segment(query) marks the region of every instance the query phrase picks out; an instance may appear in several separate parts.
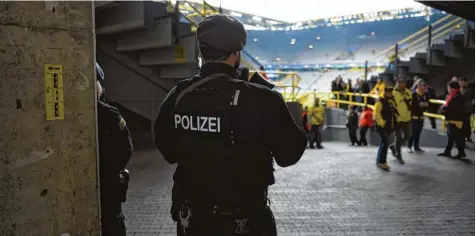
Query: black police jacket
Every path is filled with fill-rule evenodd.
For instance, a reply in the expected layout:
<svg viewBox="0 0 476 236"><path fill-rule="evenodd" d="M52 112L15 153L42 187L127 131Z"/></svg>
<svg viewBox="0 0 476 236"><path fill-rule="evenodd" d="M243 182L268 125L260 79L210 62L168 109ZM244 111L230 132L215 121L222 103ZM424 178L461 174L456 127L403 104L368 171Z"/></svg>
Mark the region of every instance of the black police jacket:
<svg viewBox="0 0 476 236"><path fill-rule="evenodd" d="M279 166L284 167L290 166L298 162L306 147L307 137L305 133L294 121L281 95L277 92L262 86L239 80L233 67L222 63L207 63L202 66L199 74L191 79L182 81L169 92L161 106L155 124L155 142L158 149L166 160L171 164L178 163L174 178L175 183L199 191L207 191L210 196L215 191L222 191L225 187L230 191L238 192L262 189L274 183L273 168L273 158ZM202 84L186 94L182 93L186 88L219 73L218 77ZM177 96L180 100L177 104Z"/></svg>
<svg viewBox="0 0 476 236"><path fill-rule="evenodd" d="M101 208L116 208L116 209L108 209L108 211L117 211L117 205L120 207L119 192L118 194L119 172L125 168L133 153L133 147L129 131L125 122L117 108L109 105L99 100L97 104L98 120L98 137L99 159L99 172L101 203Z"/></svg>

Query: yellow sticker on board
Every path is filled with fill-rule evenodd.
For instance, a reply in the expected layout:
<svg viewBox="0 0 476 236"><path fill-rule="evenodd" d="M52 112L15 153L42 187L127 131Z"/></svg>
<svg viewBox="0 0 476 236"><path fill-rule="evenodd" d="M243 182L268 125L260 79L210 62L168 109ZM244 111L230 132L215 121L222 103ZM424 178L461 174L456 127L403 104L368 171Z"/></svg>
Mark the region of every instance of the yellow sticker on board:
<svg viewBox="0 0 476 236"><path fill-rule="evenodd" d="M46 113L46 120L64 120L64 111L63 88L63 70L62 65L45 64L44 68L45 88L45 93L46 101L45 105Z"/></svg>
<svg viewBox="0 0 476 236"><path fill-rule="evenodd" d="M185 62L186 58L185 57L185 48L183 46L177 45L175 48L175 62L179 62L180 63Z"/></svg>

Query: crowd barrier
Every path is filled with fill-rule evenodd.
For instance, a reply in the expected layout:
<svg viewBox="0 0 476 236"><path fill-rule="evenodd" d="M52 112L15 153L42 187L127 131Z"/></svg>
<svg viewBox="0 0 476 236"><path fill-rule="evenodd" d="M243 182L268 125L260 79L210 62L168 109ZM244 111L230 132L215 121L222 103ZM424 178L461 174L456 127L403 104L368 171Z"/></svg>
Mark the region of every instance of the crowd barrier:
<svg viewBox="0 0 476 236"><path fill-rule="evenodd" d="M378 98L378 95L374 94L357 93L347 92L328 92L327 96L322 93L317 94L313 97L320 98L321 101L326 102L327 107L341 108L341 104L351 105L360 107L367 106L372 109L374 109L374 105L369 101ZM440 114L435 113L425 112L423 116L439 119L443 121L442 124L441 131L444 132L446 131L445 121L445 116ZM444 100L430 99L429 102L433 104L443 105L445 102ZM474 126L474 114L472 117L472 126ZM360 98L360 102L355 101L354 102L355 98Z"/></svg>

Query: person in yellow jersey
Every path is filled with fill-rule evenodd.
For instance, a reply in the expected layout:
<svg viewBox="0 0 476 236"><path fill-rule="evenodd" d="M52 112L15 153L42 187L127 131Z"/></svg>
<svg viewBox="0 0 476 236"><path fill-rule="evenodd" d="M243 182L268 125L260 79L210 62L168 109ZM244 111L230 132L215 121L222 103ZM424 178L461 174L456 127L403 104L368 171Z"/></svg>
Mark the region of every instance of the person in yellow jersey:
<svg viewBox="0 0 476 236"><path fill-rule="evenodd" d="M378 148L377 161L377 166L383 170L390 171L390 168L387 163L387 156L389 144L389 137L394 131L398 114L393 96L393 87L386 87L384 91L384 96L379 98L376 102L375 105L374 119L376 122L376 127L377 131L381 138L380 144Z"/></svg>
<svg viewBox="0 0 476 236"><path fill-rule="evenodd" d="M370 94L379 95L377 96L382 97L384 93L384 91L386 86L384 81L380 78L379 79L378 77L377 82L374 87L370 92Z"/></svg>
<svg viewBox="0 0 476 236"><path fill-rule="evenodd" d="M401 153L401 148L402 144L410 139L411 135L411 113L410 111L411 109L412 93L410 89L406 88L406 82L405 78L397 78L397 84L393 92L393 96L396 104L396 109L398 112L397 121L395 129L395 142L389 146L392 153L397 159L401 164L404 164Z"/></svg>
<svg viewBox="0 0 476 236"><path fill-rule="evenodd" d="M324 149L323 148L322 144L321 146L322 138L322 126L324 122L324 119L325 111L320 102L319 98L316 98L315 101L314 107L312 108L311 115L311 128L312 136L309 140L310 144L309 143L310 148ZM316 146L313 145L316 144Z"/></svg>

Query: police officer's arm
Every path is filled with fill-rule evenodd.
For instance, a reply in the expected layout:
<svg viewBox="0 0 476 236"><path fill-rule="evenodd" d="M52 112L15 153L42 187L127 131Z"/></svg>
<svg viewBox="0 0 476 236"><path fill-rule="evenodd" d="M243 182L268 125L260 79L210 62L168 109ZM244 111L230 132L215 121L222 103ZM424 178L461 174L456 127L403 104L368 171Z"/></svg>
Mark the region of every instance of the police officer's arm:
<svg viewBox="0 0 476 236"><path fill-rule="evenodd" d="M385 126L385 121L382 116L381 113L382 109L382 105L381 101L376 101L374 109L375 109L374 114L374 118L378 126L383 127Z"/></svg>
<svg viewBox="0 0 476 236"><path fill-rule="evenodd" d="M282 97L279 93L275 92L266 100L265 108L266 106L266 115L266 137L270 150L278 165L282 167L285 167L293 165L299 161L307 145L307 135L295 122L289 111L287 106Z"/></svg>
<svg viewBox="0 0 476 236"><path fill-rule="evenodd" d="M114 149L115 156L118 166L122 169L124 169L129 161L133 153L133 146L130 134L126 122L120 114L118 110L114 108L115 114L115 118L114 116L115 124L109 124L111 127L110 143L111 142L115 148Z"/></svg>
<svg viewBox="0 0 476 236"><path fill-rule="evenodd" d="M167 95L162 103L157 116L154 127L155 135L155 143L157 148L160 152L166 161L172 164L176 163L177 161L175 158L173 141L176 140L173 138L174 132L173 107L174 109L177 94L176 93L176 87L174 87Z"/></svg>

